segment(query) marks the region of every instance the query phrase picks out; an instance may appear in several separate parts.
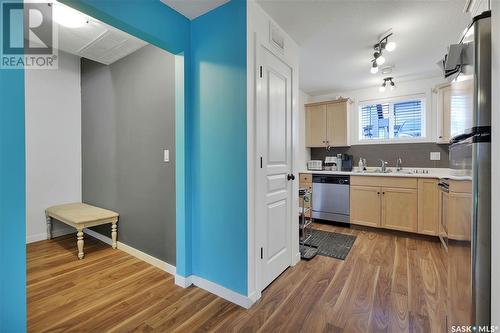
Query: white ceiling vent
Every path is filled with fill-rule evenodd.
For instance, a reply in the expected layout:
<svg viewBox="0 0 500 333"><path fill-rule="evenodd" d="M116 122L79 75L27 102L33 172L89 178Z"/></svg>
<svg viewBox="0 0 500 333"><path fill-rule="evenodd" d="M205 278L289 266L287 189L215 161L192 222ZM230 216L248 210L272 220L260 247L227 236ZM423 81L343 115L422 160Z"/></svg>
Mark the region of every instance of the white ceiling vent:
<svg viewBox="0 0 500 333"><path fill-rule="evenodd" d="M278 27L276 26L271 22L270 23L270 29L269 27L270 35L270 43L273 47L277 49L282 53L284 53L285 43L285 39L284 35Z"/></svg>
<svg viewBox="0 0 500 333"><path fill-rule="evenodd" d="M147 44L147 43L133 37L118 30L107 30L91 42L76 52L80 56L108 65L121 58L139 49Z"/></svg>
<svg viewBox="0 0 500 333"><path fill-rule="evenodd" d="M58 32L58 48L63 51L107 65L112 63L134 52L149 44L129 34L117 29L98 20L82 14L86 19L86 23L78 27L68 27L55 22L53 24L57 24Z"/></svg>

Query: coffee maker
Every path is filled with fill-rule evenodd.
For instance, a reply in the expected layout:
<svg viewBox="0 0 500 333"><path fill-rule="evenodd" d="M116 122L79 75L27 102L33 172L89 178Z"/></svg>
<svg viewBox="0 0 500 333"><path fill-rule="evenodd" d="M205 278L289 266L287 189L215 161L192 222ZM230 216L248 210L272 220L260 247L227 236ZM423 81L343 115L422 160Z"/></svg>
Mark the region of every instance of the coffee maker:
<svg viewBox="0 0 500 333"><path fill-rule="evenodd" d="M353 156L348 154L339 154L336 156L340 157L341 163L341 171L352 171L353 167ZM342 156L339 156L340 155Z"/></svg>

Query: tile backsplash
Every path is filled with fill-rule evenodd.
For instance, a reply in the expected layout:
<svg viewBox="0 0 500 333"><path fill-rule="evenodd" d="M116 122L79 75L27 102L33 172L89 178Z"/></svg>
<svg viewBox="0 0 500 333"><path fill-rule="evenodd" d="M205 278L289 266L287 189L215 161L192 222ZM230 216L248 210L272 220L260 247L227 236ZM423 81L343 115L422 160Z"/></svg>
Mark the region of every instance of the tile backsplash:
<svg viewBox="0 0 500 333"><path fill-rule="evenodd" d="M343 153L353 155L353 165L357 166L360 157L365 158L369 167L380 165L379 159L387 161L389 166L395 166L397 158L401 157L403 163L403 167L434 168L449 168L449 153L448 149L449 145L445 144L425 143L413 143L411 144L384 144L356 145L349 147L345 147L331 148L329 152L324 148L311 148L311 160L324 160L326 156L335 156L336 154ZM430 152L440 152L440 160L430 160Z"/></svg>

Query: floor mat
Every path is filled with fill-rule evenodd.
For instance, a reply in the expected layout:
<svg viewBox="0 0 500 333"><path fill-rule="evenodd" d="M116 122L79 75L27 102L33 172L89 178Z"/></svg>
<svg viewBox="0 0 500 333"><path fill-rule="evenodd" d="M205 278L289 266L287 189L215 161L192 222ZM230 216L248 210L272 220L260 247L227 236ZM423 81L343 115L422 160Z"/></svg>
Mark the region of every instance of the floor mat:
<svg viewBox="0 0 500 333"><path fill-rule="evenodd" d="M313 229L311 237L307 243L309 245L318 246L318 254L331 257L338 259L344 260L347 256L353 245L357 237L353 235L348 235L337 233Z"/></svg>

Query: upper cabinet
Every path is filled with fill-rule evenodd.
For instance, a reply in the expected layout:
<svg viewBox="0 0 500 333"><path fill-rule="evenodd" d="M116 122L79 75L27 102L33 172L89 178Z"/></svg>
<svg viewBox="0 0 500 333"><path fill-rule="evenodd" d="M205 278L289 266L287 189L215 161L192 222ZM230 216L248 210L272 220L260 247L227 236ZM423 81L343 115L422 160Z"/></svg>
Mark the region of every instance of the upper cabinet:
<svg viewBox="0 0 500 333"><path fill-rule="evenodd" d="M306 147L325 147L327 139L326 118L326 114L327 104L321 104L319 105L314 105L306 106Z"/></svg>
<svg viewBox="0 0 500 333"><path fill-rule="evenodd" d="M438 118L437 139L437 143L449 143L450 139L459 134L472 127L472 123L473 107L472 103L473 97L473 80L465 80L467 81L456 82L439 86L434 91L437 95L437 114Z"/></svg>
<svg viewBox="0 0 500 333"><path fill-rule="evenodd" d="M306 104L306 147L339 147L348 145L348 123L347 119L348 105L348 100L344 99L318 103Z"/></svg>

